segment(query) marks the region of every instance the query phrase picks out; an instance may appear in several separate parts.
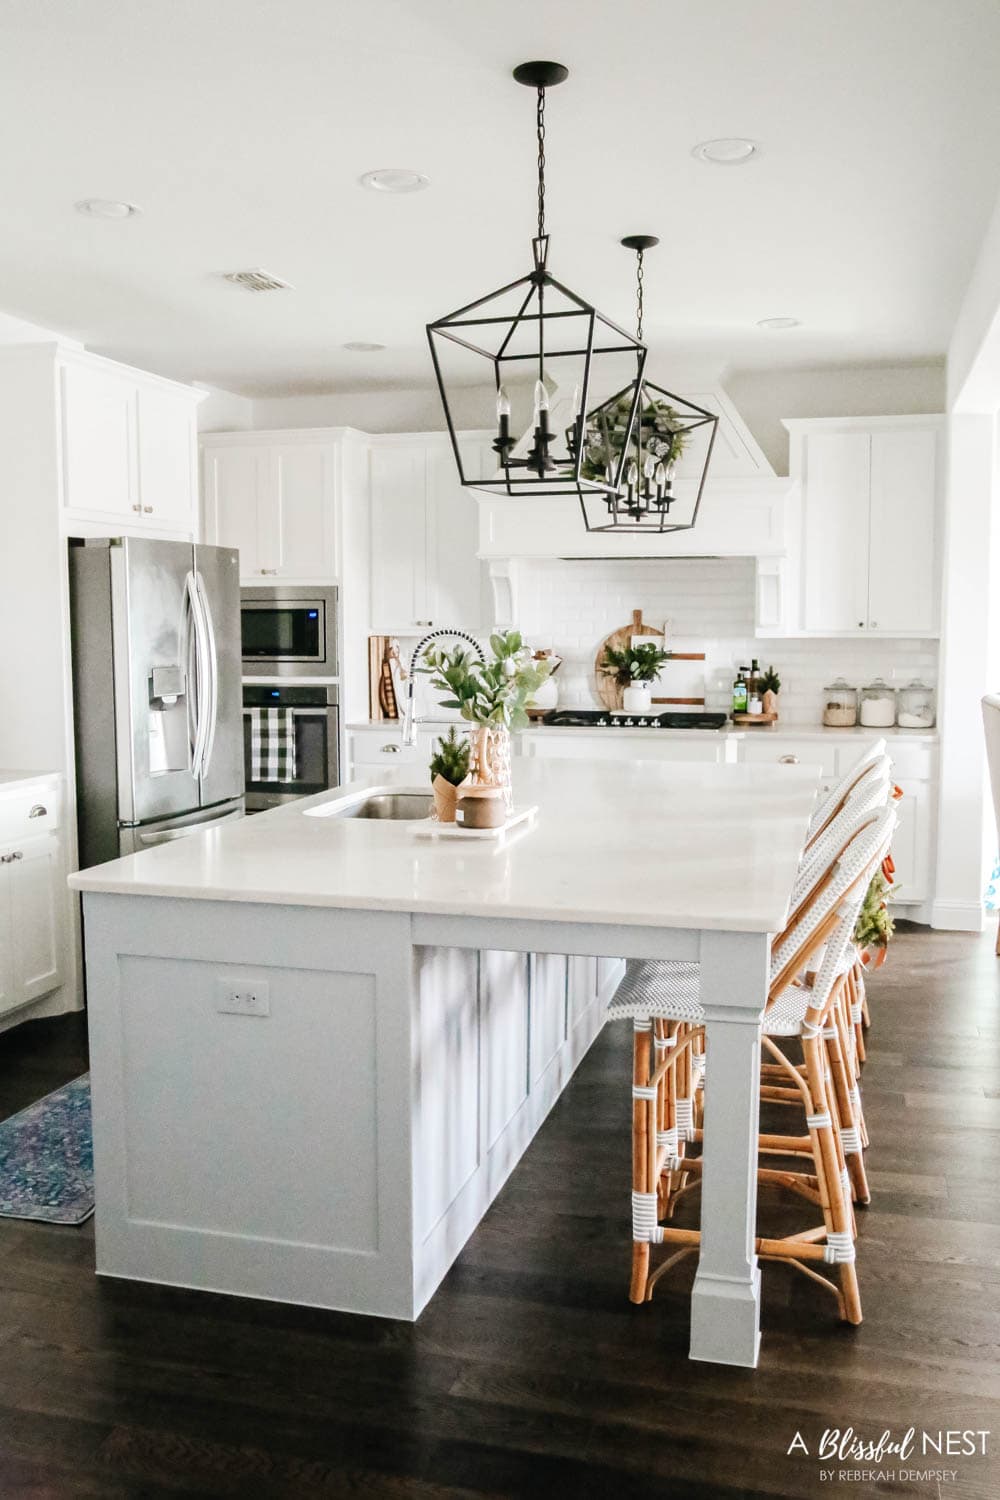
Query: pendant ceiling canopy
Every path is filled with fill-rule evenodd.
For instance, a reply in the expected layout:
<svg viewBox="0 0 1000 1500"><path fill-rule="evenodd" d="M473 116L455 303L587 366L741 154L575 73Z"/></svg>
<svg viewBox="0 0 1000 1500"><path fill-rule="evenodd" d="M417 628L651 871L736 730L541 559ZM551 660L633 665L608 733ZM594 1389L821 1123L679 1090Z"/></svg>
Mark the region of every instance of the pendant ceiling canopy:
<svg viewBox="0 0 1000 1500"><path fill-rule="evenodd" d="M514 69L514 80L536 91L537 177L537 231L532 240L532 268L516 280L471 301L427 326L431 355L462 485L494 493L578 496L586 518L585 496L603 505L610 484L606 471L591 479L585 471L585 413L630 389L633 406L620 417L626 435L630 435L639 398L646 351L640 338L628 334L587 299L554 278L548 267L549 239L545 222L545 91L566 80L568 69L553 62L528 62ZM452 403L460 390L467 408L470 390L487 388L482 421L472 425L495 429L496 470L484 476L469 471L457 439ZM624 445L612 465L612 484L621 486L628 459Z"/></svg>
<svg viewBox="0 0 1000 1500"><path fill-rule="evenodd" d="M606 532L668 532L690 529L695 526L719 420L716 415L650 381L640 369L634 382L596 406L589 407L583 430L581 476L587 478L605 475L604 494L580 493L587 530ZM636 254L636 288L637 340L643 339L644 283L644 255L660 242L654 235L626 236L620 244ZM680 505L674 487L680 463L686 471L684 504Z"/></svg>

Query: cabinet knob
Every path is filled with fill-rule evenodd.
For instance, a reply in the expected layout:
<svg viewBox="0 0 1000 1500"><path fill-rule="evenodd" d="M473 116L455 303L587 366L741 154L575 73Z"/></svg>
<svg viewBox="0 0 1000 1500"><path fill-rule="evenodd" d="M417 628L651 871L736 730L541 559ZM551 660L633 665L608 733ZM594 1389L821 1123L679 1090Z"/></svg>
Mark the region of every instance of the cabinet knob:
<svg viewBox="0 0 1000 1500"><path fill-rule="evenodd" d="M878 628L878 622L872 619L869 623L871 628Z"/></svg>
<svg viewBox="0 0 1000 1500"><path fill-rule="evenodd" d="M865 623L863 620L859 620L858 623L858 627L863 629L865 627Z"/></svg>
<svg viewBox="0 0 1000 1500"><path fill-rule="evenodd" d="M779 756L779 764L791 764L789 765L799 764L799 757L791 754Z"/></svg>
<svg viewBox="0 0 1000 1500"><path fill-rule="evenodd" d="M131 507L133 511L137 513L141 513L142 508L141 504L137 503L133 503Z"/></svg>
<svg viewBox="0 0 1000 1500"><path fill-rule="evenodd" d="M381 753L388 754L396 754L400 753L400 748L399 744L389 743L382 746Z"/></svg>
<svg viewBox="0 0 1000 1500"><path fill-rule="evenodd" d="M35 804L30 810L28 814L29 819L39 818L47 815L47 808L41 804Z"/></svg>
<svg viewBox="0 0 1000 1500"><path fill-rule="evenodd" d="M153 511L153 507L150 505L145 505L142 507L144 514L151 514Z"/></svg>

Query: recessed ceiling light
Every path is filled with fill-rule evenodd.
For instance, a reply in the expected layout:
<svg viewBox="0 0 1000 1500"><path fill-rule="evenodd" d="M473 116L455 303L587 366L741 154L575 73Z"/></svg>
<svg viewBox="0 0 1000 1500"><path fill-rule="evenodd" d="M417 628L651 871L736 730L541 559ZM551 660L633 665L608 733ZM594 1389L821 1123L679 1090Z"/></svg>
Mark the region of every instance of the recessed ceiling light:
<svg viewBox="0 0 1000 1500"><path fill-rule="evenodd" d="M364 341L349 341L342 345L343 349L353 352L376 352L383 351L386 347L383 343Z"/></svg>
<svg viewBox="0 0 1000 1500"><path fill-rule="evenodd" d="M84 216L112 220L123 220L136 215L142 211L137 206L128 202L96 198L88 198L74 203L75 211Z"/></svg>
<svg viewBox="0 0 1000 1500"><path fill-rule="evenodd" d="M362 186L371 190L384 193L408 193L426 188L429 184L429 178L412 169L386 168L369 171L360 176L359 182Z"/></svg>
<svg viewBox="0 0 1000 1500"><path fill-rule="evenodd" d="M768 330L785 330L801 326L800 320L790 316L775 316L758 320L756 327Z"/></svg>
<svg viewBox="0 0 1000 1500"><path fill-rule="evenodd" d="M710 164L723 165L737 165L744 164L759 154L759 146L753 141L746 138L718 138L696 144L691 154L698 159Z"/></svg>

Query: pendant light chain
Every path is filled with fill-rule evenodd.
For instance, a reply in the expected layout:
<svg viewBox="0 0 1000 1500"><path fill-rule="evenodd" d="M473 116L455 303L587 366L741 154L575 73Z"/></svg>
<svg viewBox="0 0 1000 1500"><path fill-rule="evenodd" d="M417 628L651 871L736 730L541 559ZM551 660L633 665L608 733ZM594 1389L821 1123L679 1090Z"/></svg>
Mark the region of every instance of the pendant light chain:
<svg viewBox="0 0 1000 1500"><path fill-rule="evenodd" d="M539 87L537 93L537 101L536 120L538 153L537 157L538 179L538 237L540 241L544 239L545 199L545 91L544 87Z"/></svg>
<svg viewBox="0 0 1000 1500"><path fill-rule="evenodd" d="M643 336L643 309L644 251L640 248L637 252L637 273L636 277L637 289L637 341L642 344Z"/></svg>

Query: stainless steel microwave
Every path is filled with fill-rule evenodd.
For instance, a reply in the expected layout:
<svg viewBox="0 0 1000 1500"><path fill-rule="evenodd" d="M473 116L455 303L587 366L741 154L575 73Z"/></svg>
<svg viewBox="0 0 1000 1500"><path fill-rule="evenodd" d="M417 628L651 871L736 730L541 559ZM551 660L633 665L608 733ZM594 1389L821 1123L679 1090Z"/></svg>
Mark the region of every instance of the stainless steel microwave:
<svg viewBox="0 0 1000 1500"><path fill-rule="evenodd" d="M339 676L338 627L338 590L334 588L295 587L273 585L248 587L241 590L241 630L243 675L267 677L311 677L334 678Z"/></svg>

